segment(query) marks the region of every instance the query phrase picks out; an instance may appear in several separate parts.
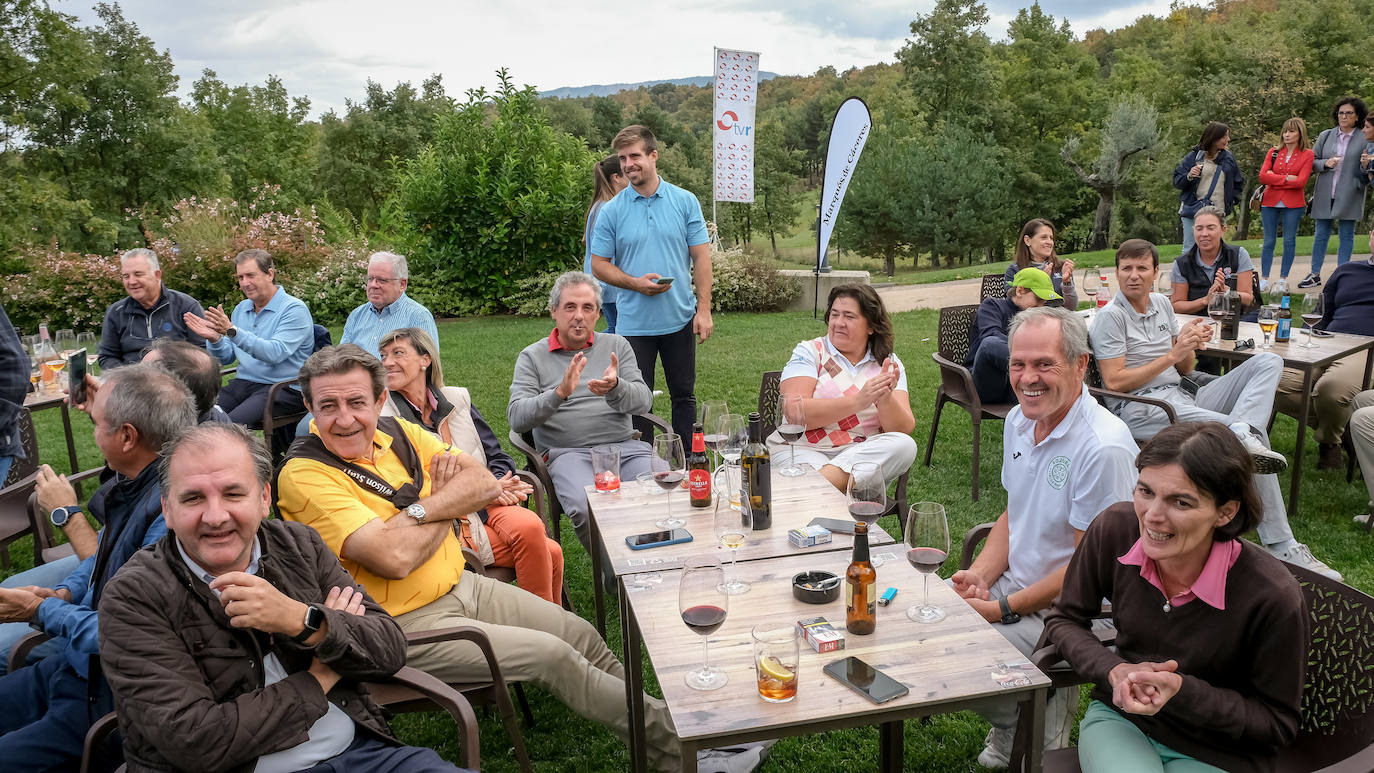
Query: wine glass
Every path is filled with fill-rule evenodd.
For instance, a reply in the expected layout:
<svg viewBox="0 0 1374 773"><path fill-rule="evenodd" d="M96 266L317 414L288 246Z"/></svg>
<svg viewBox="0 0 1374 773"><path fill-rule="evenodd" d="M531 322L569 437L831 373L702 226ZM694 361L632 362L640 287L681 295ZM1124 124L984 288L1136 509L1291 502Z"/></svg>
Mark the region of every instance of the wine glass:
<svg viewBox="0 0 1374 773"><path fill-rule="evenodd" d="M728 413L727 401L721 400L710 400L702 402L701 414L700 418L704 433L704 440L707 446L716 456L716 466L720 466L719 447L721 439L717 430L720 417Z"/></svg>
<svg viewBox="0 0 1374 773"><path fill-rule="evenodd" d="M666 498L667 516L655 522L658 529L671 530L685 525L685 521L672 515L672 494L681 484L685 478L685 458L680 436L674 433L663 433L655 436L653 446L655 458L652 462L654 482L668 494Z"/></svg>
<svg viewBox="0 0 1374 773"><path fill-rule="evenodd" d="M31 386L31 391L37 394L40 390L40 383L42 375L42 363L38 360L36 356L31 355L29 359L30 363L30 373L29 378Z"/></svg>
<svg viewBox="0 0 1374 773"><path fill-rule="evenodd" d="M1168 297L1172 292L1172 282L1170 274L1161 270L1157 279L1155 291Z"/></svg>
<svg viewBox="0 0 1374 773"><path fill-rule="evenodd" d="M1261 344L1261 348L1266 349L1272 348L1272 341L1271 337L1277 326L1277 313L1275 308L1270 305L1265 305L1258 311L1257 321L1263 335L1263 340Z"/></svg>
<svg viewBox="0 0 1374 773"><path fill-rule="evenodd" d="M800 439L806 429L804 401L799 394L784 394L779 397L777 433L790 447L789 464L777 470L780 475L791 477L801 476L805 473L795 462L795 442Z"/></svg>
<svg viewBox="0 0 1374 773"><path fill-rule="evenodd" d="M1082 297L1091 299L1095 298L1100 288L1100 277L1091 269L1085 269L1083 279L1080 285L1083 291Z"/></svg>
<svg viewBox="0 0 1374 773"><path fill-rule="evenodd" d="M907 610L909 620L920 623L933 623L944 619L946 615L942 609L929 604L929 577L945 562L949 549L949 533L944 505L932 502L917 502L910 507L904 538L907 548L907 557L912 566L924 575L924 598L922 604L914 605Z"/></svg>
<svg viewBox="0 0 1374 773"><path fill-rule="evenodd" d="M55 344L64 359L68 357L78 348L74 331L70 329L65 329L57 332Z"/></svg>
<svg viewBox="0 0 1374 773"><path fill-rule="evenodd" d="M1212 325L1215 339L1216 332L1224 319L1231 313L1231 306L1230 299L1225 292L1219 292L1213 293L1209 296L1207 309L1209 317L1213 320Z"/></svg>
<svg viewBox="0 0 1374 773"><path fill-rule="evenodd" d="M98 356L98 351L96 337L94 333L90 332L83 332L76 335L76 348L86 350L86 357L88 368L96 363Z"/></svg>
<svg viewBox="0 0 1374 773"><path fill-rule="evenodd" d="M1307 342L1300 345L1305 348L1313 348L1317 346L1312 340L1312 331L1314 327L1322 318L1324 311L1323 294L1319 292L1305 294L1302 302L1301 317L1306 324Z"/></svg>
<svg viewBox="0 0 1374 773"><path fill-rule="evenodd" d="M717 484L714 508L714 530L722 545L731 551L730 577L718 589L727 595L740 595L750 591L751 585L735 576L737 550L744 545L752 529L752 511L748 508L741 508L737 511L730 505L728 496L721 496L722 488Z"/></svg>
<svg viewBox="0 0 1374 773"><path fill-rule="evenodd" d="M886 510L886 483L879 465L873 462L855 462L852 466L847 488L848 510L851 517L871 527Z"/></svg>
<svg viewBox="0 0 1374 773"><path fill-rule="evenodd" d="M697 690L708 691L720 688L729 680L723 670L709 665L709 636L723 624L727 613L729 596L720 589L724 582L724 573L719 561L713 558L694 558L687 561L680 578L679 597L679 609L683 620L689 629L703 637L703 662L700 669L689 671L685 677L686 685Z"/></svg>
<svg viewBox="0 0 1374 773"><path fill-rule="evenodd" d="M721 469L725 470L728 465L739 466L742 450L748 439L747 419L743 415L727 413L721 416L717 424L716 433L721 439L718 451L722 461ZM729 491L730 506L736 509L740 508L740 485L731 485L731 477L727 469L726 484Z"/></svg>

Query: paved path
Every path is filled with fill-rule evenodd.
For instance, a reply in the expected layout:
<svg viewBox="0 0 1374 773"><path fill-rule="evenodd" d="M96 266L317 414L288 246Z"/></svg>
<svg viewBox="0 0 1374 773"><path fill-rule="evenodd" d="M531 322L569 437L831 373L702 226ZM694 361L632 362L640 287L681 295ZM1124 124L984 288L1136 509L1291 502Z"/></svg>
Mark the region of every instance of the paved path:
<svg viewBox="0 0 1374 773"><path fill-rule="evenodd" d="M878 289L889 312L893 313L921 309L936 309L949 306L979 303L981 277L927 284L896 285ZM1296 256L1289 279L1295 284L1308 273L1310 266L1310 256ZM1327 278L1337 269L1335 253L1329 253L1323 265L1323 279ZM1352 256L1351 261L1367 260L1369 255L1357 253ZM1161 271L1169 271L1173 263L1161 264ZM1251 256L1257 261L1259 256Z"/></svg>

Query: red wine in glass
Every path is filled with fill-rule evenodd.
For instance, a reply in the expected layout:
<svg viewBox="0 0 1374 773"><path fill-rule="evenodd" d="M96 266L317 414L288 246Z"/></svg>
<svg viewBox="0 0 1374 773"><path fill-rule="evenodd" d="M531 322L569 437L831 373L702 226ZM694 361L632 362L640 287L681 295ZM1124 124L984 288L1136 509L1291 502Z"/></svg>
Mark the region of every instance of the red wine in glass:
<svg viewBox="0 0 1374 773"><path fill-rule="evenodd" d="M793 443L800 439L805 431L805 426L800 424L783 424L778 426L777 430L781 438L788 443Z"/></svg>
<svg viewBox="0 0 1374 773"><path fill-rule="evenodd" d="M947 553L937 548L926 547L910 548L907 552L907 559L912 566L920 572L928 574L935 572L944 562L947 557Z"/></svg>
<svg viewBox="0 0 1374 773"><path fill-rule="evenodd" d="M709 636L718 630L725 620L726 610L720 607L711 605L697 605L681 611L681 616L685 624L694 632L703 636Z"/></svg>
<svg viewBox="0 0 1374 773"><path fill-rule="evenodd" d="M849 514L857 521L860 521L871 526L882 516L886 508L883 503L863 501L849 502L848 509Z"/></svg>
<svg viewBox="0 0 1374 773"><path fill-rule="evenodd" d="M680 486L685 477L685 473L678 471L658 471L653 473L653 479L660 487L666 491L670 491Z"/></svg>

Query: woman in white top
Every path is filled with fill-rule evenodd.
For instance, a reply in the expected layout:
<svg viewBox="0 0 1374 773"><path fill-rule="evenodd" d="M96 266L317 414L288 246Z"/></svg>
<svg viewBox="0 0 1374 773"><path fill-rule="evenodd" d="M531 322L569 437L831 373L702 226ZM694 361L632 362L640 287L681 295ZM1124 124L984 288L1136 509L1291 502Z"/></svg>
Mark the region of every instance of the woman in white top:
<svg viewBox="0 0 1374 773"><path fill-rule="evenodd" d="M395 416L423 426L456 447L482 461L502 485L502 493L483 510L461 520L460 540L476 552L485 565L514 568L517 586L555 604L561 603L563 560L561 545L546 535L544 523L535 512L521 506L533 489L515 474L515 463L502 449L498 439L471 402L466 388L444 386L436 344L425 331L410 326L387 333L380 339L379 348L387 376L388 398L381 414Z"/></svg>
<svg viewBox="0 0 1374 773"><path fill-rule="evenodd" d="M802 396L807 430L795 447L797 462L811 463L840 491L846 490L852 465L860 460L878 463L889 483L908 469L916 457L916 445L909 433L914 429L914 419L909 402L904 368L893 351L893 327L880 297L868 284L847 284L832 288L826 305L827 336L799 343L781 375L780 394ZM776 433L768 441L780 456L782 440Z"/></svg>

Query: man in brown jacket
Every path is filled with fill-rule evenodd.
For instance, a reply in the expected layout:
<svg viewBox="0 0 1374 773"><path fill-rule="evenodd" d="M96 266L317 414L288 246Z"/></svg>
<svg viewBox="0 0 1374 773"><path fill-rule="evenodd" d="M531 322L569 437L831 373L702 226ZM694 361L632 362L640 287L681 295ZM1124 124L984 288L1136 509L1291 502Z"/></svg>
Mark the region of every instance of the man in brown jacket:
<svg viewBox="0 0 1374 773"><path fill-rule="evenodd" d="M340 770L455 771L432 750L401 746L392 738L380 710L358 682L390 676L405 664L405 639L398 625L357 586L311 528L266 518L270 501L271 460L262 444L237 424L212 423L191 428L167 445L159 465L164 514L171 533L151 548L138 553L108 585L100 605L100 656L119 717L129 770L270 771Z"/></svg>

